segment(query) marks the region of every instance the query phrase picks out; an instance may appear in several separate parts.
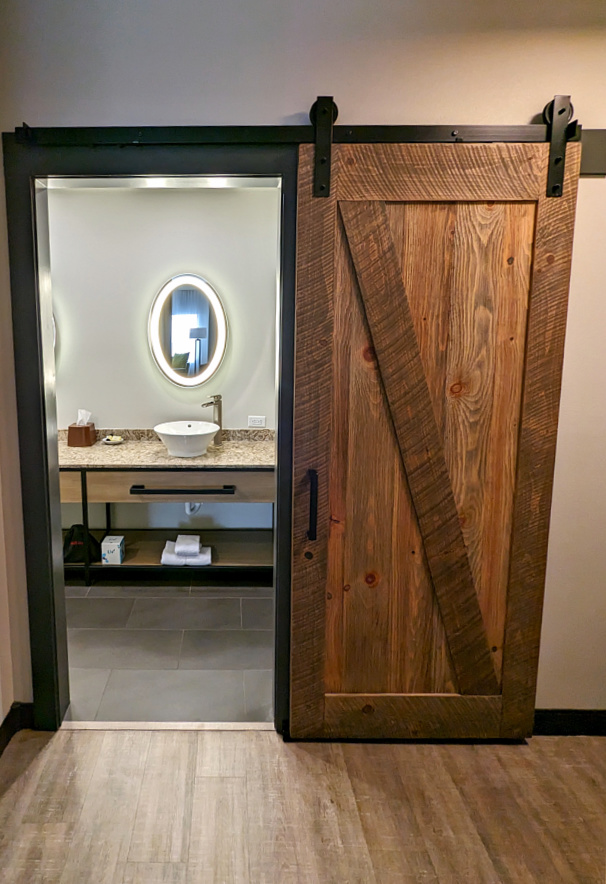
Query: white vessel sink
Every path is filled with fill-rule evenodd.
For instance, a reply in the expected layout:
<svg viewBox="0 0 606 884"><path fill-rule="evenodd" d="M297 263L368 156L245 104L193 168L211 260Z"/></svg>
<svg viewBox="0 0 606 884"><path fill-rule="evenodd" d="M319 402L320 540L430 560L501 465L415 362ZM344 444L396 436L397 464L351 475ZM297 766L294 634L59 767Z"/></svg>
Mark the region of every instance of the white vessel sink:
<svg viewBox="0 0 606 884"><path fill-rule="evenodd" d="M204 454L219 429L218 424L202 421L175 421L159 424L153 428L165 445L170 455L178 457L194 457Z"/></svg>

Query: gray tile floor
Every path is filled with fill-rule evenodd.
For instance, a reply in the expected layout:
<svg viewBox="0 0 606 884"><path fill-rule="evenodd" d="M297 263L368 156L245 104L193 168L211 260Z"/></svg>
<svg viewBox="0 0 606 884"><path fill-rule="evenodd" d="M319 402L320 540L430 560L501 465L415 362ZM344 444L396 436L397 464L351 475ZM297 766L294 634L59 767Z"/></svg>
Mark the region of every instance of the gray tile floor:
<svg viewBox="0 0 606 884"><path fill-rule="evenodd" d="M184 586L102 586L86 587L73 585L66 588L71 703L67 718L73 721L269 721L272 717L274 635L273 630L273 592L271 588Z"/></svg>

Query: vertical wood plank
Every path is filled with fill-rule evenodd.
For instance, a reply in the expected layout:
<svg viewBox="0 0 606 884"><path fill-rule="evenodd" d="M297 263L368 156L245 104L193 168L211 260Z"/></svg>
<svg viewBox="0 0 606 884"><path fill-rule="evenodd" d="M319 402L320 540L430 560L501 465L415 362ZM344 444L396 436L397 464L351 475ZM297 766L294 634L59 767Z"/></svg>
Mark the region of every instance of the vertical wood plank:
<svg viewBox="0 0 606 884"><path fill-rule="evenodd" d="M209 884L224 884L228 882L245 882L249 880L248 850L246 834L247 830L247 811L246 782L244 778L221 777L202 777L195 780L191 835L190 839L188 873L191 881L203 881Z"/></svg>
<svg viewBox="0 0 606 884"><path fill-rule="evenodd" d="M3 884L59 884L73 836L74 823L47 822L45 823L24 823L12 831L13 836L0 848L0 879Z"/></svg>
<svg viewBox="0 0 606 884"><path fill-rule="evenodd" d="M346 534L352 530L347 513L347 483L349 456L350 379L352 307L352 282L354 275L351 260L342 229L342 223L338 220L335 267L334 308L334 322L332 424L329 489L330 520L329 525L326 606L326 640L325 683L327 691L340 690L344 671L344 639L343 632L344 604L346 596L344 572Z"/></svg>
<svg viewBox="0 0 606 884"><path fill-rule="evenodd" d="M133 863L172 863L185 862L187 857L192 811L192 795L196 761L196 733L168 732L152 732L127 861Z"/></svg>
<svg viewBox="0 0 606 884"><path fill-rule="evenodd" d="M395 251L383 205L365 202L341 202L340 207L391 414L422 534L426 553L461 693L494 694L498 689L453 496L443 451L419 353L418 346Z"/></svg>
<svg viewBox="0 0 606 884"><path fill-rule="evenodd" d="M393 239L399 254L404 287L407 297L438 431L444 437L445 392L450 328L451 296L457 204L450 202L438 203L387 203L386 208Z"/></svg>
<svg viewBox="0 0 606 884"><path fill-rule="evenodd" d="M495 762L500 765L514 794L524 795L525 808L530 820L529 828L537 839L541 838L551 862L554 876L561 880L600 881L600 877L606 877L606 855L602 841L603 825L603 806L598 818L584 815L583 824L587 831L588 845L593 842L594 848L581 852L577 851L577 834L575 830L579 819L579 804L571 807L568 784L564 785L554 777L546 777L541 766L542 759L539 752L515 751L523 747L505 746L495 746L494 751ZM558 770L564 770L563 766L558 765Z"/></svg>
<svg viewBox="0 0 606 884"><path fill-rule="evenodd" d="M394 514L392 529L393 559L393 597L391 648L392 669L389 691L405 693L446 692L458 690L438 604L435 596L421 536L404 469L400 461L400 481L396 484ZM393 240L399 255L403 279L438 430L443 439L447 347L449 338L450 282L452 268L454 223L457 205L451 203L401 204L389 203L386 208Z"/></svg>
<svg viewBox="0 0 606 884"><path fill-rule="evenodd" d="M247 744L239 731L220 731L216 732L202 732L197 735L197 748L196 777L214 776L227 777L241 777L246 775L248 760Z"/></svg>
<svg viewBox="0 0 606 884"><path fill-rule="evenodd" d="M299 835L293 823L292 808L297 799L296 783L289 782L284 770L282 758L288 744L283 743L277 734L258 732L248 735L248 772L246 780L248 813L246 834L249 854L249 870L251 882L278 881L288 884L298 884L301 880L298 869L297 852L297 842Z"/></svg>
<svg viewBox="0 0 606 884"><path fill-rule="evenodd" d="M493 405L484 476L484 497L481 544L482 548L481 568L478 577L478 594L489 643L492 648L496 671L501 676L513 508L518 447L526 328L536 209L533 203L506 203L502 257L494 283L497 292L493 398Z"/></svg>
<svg viewBox="0 0 606 884"><path fill-rule="evenodd" d="M338 182L338 151L332 151L332 197L314 200L312 193L314 147L303 144L300 149L298 209L294 431L293 473L293 522L291 612L291 735L298 737L313 735L323 718L325 651L325 600L327 569L327 544L329 519L328 490L332 424L332 358L334 315L333 301L336 212L336 194ZM309 517L309 469L317 469L319 478L317 542L307 540Z"/></svg>
<svg viewBox="0 0 606 884"><path fill-rule="evenodd" d="M431 745L419 745L411 747L411 753L402 751L404 747L395 745L389 747L388 757L401 788L402 797L409 805L423 837L424 846L431 860L438 881L470 881L492 884L498 880L493 863L462 798L458 790L448 775L442 761L443 754L439 748Z"/></svg>
<svg viewBox="0 0 606 884"><path fill-rule="evenodd" d="M482 562L483 516L485 497L484 477L493 407L495 356L497 287L495 281L499 275L504 223L504 207L502 203L464 203L457 207L450 319L450 337L445 395L445 457L476 589L479 595Z"/></svg>
<svg viewBox="0 0 606 884"><path fill-rule="evenodd" d="M298 795L298 801L291 808L292 820L297 834L297 867L301 882L349 881L353 884L378 884L364 837L358 810L340 745L321 743L309 745L286 745L283 754L283 762L288 784ZM322 789L317 789L321 781Z"/></svg>
<svg viewBox="0 0 606 884"><path fill-rule="evenodd" d="M21 731L11 741L2 756L0 767L0 847L6 839L7 825L9 818L15 823L21 822L23 817L27 813L29 804L41 782L41 778L48 764L52 765L52 760L67 735L60 733L51 735L43 732Z"/></svg>
<svg viewBox="0 0 606 884"><path fill-rule="evenodd" d="M103 742L103 734L91 732L85 740L75 738L71 733L55 735L53 749L46 754L45 764L41 772L40 777L30 795L28 804L22 818L24 823L39 824L65 822L75 822L79 818L97 758ZM48 776L51 769L53 776Z"/></svg>
<svg viewBox="0 0 606 884"><path fill-rule="evenodd" d="M110 731L104 733L103 741L80 816L75 828L71 845L61 878L61 884L80 884L84 881L93 881L97 884L114 884L117 865L127 861L129 847L150 739L150 732L130 732Z"/></svg>
<svg viewBox="0 0 606 884"><path fill-rule="evenodd" d="M538 205L535 248L529 308L521 424L514 509L503 664L503 704L502 737L522 737L532 733L540 635L560 393L575 210L581 147L579 143L568 145L563 197L559 198L540 197Z"/></svg>
<svg viewBox="0 0 606 884"><path fill-rule="evenodd" d="M423 835L409 802L403 798L401 782L391 767L382 763L387 747L368 744L363 746L349 743L344 745L342 750L366 841L378 881L382 884L416 884L420 881L436 882L435 869L425 846Z"/></svg>
<svg viewBox="0 0 606 884"><path fill-rule="evenodd" d="M446 640L425 557L415 514L385 398L351 260L340 223L335 273L335 321L334 424L330 502L329 576L327 586L326 691L455 691ZM417 217L408 220L407 234L422 237L424 248L408 255L407 270L415 279L419 293L427 291L427 278L443 243L434 244L431 264L426 268L422 257L429 251L427 237L436 237L434 206L426 207L428 218L419 226ZM389 206L394 241L401 243L404 237L403 206ZM433 298L438 303L442 295L438 289ZM440 403L444 400L441 380Z"/></svg>
<svg viewBox="0 0 606 884"><path fill-rule="evenodd" d="M389 650L390 626L390 600L393 592L392 577L392 538L390 529L394 504L394 489L400 478L399 455L380 378L377 362L354 277L347 280L350 297L350 359L348 377L349 413L346 500L346 532L344 546L345 559L343 581L349 589L344 593L343 612L343 630L344 662L340 690L347 692L382 691L387 687L391 665Z"/></svg>
<svg viewBox="0 0 606 884"><path fill-rule="evenodd" d="M494 863L499 881L504 880L519 884L550 879L553 869L541 838L532 831L515 793L510 788L506 777L492 756L485 756L472 746L444 747L443 763L466 805L476 828ZM495 795L499 796L498 809L495 813ZM517 752L523 752L525 747L517 746Z"/></svg>

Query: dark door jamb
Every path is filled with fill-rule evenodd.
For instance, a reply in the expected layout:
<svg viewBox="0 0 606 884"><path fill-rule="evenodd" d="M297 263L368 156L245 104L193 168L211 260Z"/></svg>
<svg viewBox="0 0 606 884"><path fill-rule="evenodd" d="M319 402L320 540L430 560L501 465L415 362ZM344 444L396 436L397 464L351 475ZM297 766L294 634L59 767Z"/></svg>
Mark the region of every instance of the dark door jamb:
<svg viewBox="0 0 606 884"><path fill-rule="evenodd" d="M70 130L76 137L69 145L23 136L23 129L3 136L20 455L34 703L34 727L53 731L59 728L69 703L69 688L57 453L57 436L54 382L45 377L43 351L53 344L49 336L50 299L40 272L48 266L48 244L44 229L45 189L35 182L51 177L125 177L141 175L188 176L205 174L281 176L282 182L281 275L277 457L277 497L274 517L276 606L275 721L276 730L288 734L290 626L290 583L295 254L296 246L296 202L298 143L197 143L145 144L144 130L138 130L144 140L136 144L94 144L81 136L86 130Z"/></svg>

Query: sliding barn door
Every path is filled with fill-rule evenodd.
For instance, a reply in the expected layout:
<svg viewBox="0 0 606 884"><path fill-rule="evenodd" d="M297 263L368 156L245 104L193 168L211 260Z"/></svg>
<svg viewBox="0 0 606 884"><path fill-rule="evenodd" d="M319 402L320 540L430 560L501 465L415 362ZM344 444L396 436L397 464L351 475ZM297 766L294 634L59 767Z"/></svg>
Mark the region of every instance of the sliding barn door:
<svg viewBox="0 0 606 884"><path fill-rule="evenodd" d="M566 310L580 145L569 145L563 198L546 198L548 144L387 144L333 146L331 196L312 197L313 146L300 148L296 336L291 689L290 733L294 737L498 738L526 736L532 728Z"/></svg>

